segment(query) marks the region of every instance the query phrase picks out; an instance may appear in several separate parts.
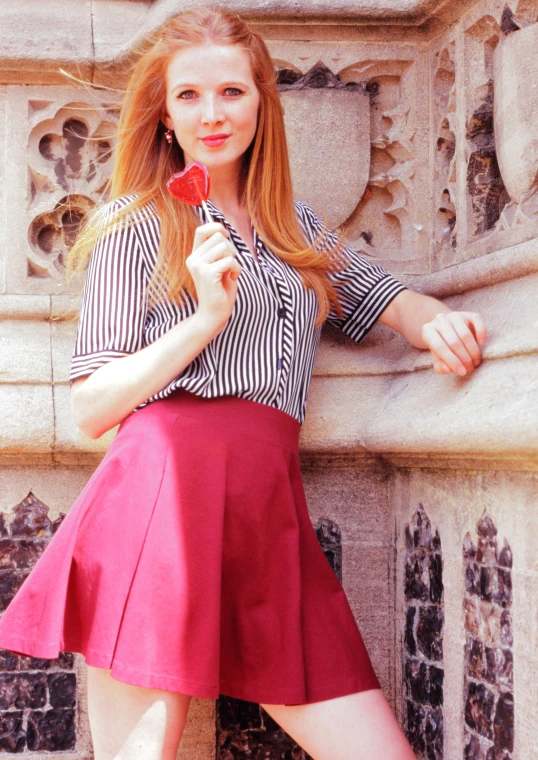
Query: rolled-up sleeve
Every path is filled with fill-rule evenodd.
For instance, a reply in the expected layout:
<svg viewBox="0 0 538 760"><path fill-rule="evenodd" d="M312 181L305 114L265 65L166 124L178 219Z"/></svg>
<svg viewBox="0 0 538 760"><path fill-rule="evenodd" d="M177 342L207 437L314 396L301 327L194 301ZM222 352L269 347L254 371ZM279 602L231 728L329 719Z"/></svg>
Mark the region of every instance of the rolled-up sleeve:
<svg viewBox="0 0 538 760"><path fill-rule="evenodd" d="M360 343L396 295L406 289L405 285L378 264L371 262L364 256L345 244L344 248L349 262L341 272L329 272L328 275L338 294L344 317L340 317L332 306L326 321L340 329L356 342ZM299 220L311 244L320 232L326 232L328 243L335 244L339 239L337 234L327 228L309 205L303 202L296 201L295 205L299 213Z"/></svg>
<svg viewBox="0 0 538 760"><path fill-rule="evenodd" d="M72 357L69 382L89 374L112 359L134 353L143 346L144 328L147 312L146 288L148 277L139 239L132 224L121 226L115 222L109 233L97 239L90 257L82 295L76 339ZM118 199L106 207L104 217L108 217L121 207L122 201Z"/></svg>

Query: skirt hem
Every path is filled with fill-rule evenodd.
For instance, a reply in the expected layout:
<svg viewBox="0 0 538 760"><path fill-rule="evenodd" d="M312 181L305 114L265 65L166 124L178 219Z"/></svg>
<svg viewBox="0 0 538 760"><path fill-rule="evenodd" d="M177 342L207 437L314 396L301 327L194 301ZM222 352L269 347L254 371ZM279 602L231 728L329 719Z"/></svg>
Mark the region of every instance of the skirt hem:
<svg viewBox="0 0 538 760"><path fill-rule="evenodd" d="M130 685L178 692L177 684L184 685L186 690L181 692L197 698L217 699L221 695L256 703L294 705L307 704L369 690L381 688L377 677L353 678L340 681L334 681L322 686L317 685L315 689L310 691L309 697L299 696L294 691L272 693L270 688L266 691L272 696L268 697L261 696L265 688L256 686L252 691L239 682L223 681L218 685L170 676L143 672L115 662L111 664L113 653L108 654L92 649L85 649L82 645L49 644L44 645L22 637L12 636L1 636L0 647L6 649L3 644L14 643L14 649L6 650L41 659L56 659L60 652L71 653L78 653L84 656L86 665L110 670L112 677ZM57 657L51 656L51 650L58 651ZM22 647L17 649L15 642L23 643Z"/></svg>

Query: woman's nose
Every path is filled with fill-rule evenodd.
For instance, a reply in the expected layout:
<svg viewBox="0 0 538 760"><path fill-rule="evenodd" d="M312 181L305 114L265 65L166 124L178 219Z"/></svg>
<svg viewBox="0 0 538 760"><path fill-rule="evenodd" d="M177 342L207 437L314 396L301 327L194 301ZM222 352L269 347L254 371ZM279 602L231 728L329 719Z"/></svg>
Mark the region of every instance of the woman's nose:
<svg viewBox="0 0 538 760"><path fill-rule="evenodd" d="M220 107L215 98L209 97L204 100L203 106L203 121L210 122L219 121L222 119L222 115Z"/></svg>

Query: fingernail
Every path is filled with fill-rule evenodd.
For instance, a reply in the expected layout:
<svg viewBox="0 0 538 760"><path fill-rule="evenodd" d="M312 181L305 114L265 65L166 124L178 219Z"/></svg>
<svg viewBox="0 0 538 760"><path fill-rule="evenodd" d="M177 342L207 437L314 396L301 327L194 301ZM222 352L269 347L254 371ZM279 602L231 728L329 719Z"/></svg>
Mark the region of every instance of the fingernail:
<svg viewBox="0 0 538 760"><path fill-rule="evenodd" d="M463 366L459 366L457 369L457 370L460 375L464 375L466 374L466 370Z"/></svg>

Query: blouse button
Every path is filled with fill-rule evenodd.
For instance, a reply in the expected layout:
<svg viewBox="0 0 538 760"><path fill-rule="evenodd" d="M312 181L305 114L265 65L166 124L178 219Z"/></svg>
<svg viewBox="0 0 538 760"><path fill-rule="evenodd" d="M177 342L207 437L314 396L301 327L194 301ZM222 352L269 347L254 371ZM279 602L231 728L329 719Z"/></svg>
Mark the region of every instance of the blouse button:
<svg viewBox="0 0 538 760"><path fill-rule="evenodd" d="M286 308L284 307L280 307L278 310L278 315L280 318L284 317L287 312Z"/></svg>

